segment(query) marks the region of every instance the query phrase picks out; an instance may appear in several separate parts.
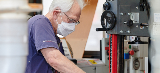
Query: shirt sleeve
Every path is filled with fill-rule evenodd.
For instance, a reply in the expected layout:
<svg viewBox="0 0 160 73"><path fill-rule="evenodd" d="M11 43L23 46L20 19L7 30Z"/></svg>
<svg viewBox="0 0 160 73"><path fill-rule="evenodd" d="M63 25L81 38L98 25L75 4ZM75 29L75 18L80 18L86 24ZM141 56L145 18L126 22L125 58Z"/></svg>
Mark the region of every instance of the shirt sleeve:
<svg viewBox="0 0 160 73"><path fill-rule="evenodd" d="M54 48L59 49L56 38L54 32L53 28L52 27L52 26L49 21L48 21L44 18L42 18L37 20L33 23L32 27L33 25L33 32L32 30L33 34L33 37L37 52L38 51L40 50L40 49L53 47Z"/></svg>

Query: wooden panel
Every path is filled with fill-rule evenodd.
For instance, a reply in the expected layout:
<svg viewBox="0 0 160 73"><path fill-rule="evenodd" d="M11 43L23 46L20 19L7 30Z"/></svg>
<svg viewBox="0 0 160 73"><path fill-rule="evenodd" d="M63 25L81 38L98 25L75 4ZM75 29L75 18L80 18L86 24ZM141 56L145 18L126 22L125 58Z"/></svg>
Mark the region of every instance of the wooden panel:
<svg viewBox="0 0 160 73"><path fill-rule="evenodd" d="M88 0L88 3L86 7L84 7L84 9L82 11L80 20L80 24L77 25L75 30L76 31L66 37L66 39L71 46L73 51L73 58L79 59L82 58L85 48L86 44L89 34L92 23L94 16L98 0Z"/></svg>
<svg viewBox="0 0 160 73"><path fill-rule="evenodd" d="M28 4L31 8L35 9L39 9L43 10L43 5L38 3L30 3Z"/></svg>

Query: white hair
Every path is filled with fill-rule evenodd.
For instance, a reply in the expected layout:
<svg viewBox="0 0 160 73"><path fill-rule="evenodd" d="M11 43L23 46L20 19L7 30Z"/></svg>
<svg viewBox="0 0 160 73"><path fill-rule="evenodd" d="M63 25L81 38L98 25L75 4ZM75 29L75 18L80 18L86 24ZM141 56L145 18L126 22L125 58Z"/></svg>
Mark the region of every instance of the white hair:
<svg viewBox="0 0 160 73"><path fill-rule="evenodd" d="M75 1L77 1L81 9L82 10L85 5L84 4L84 0L57 0L53 0L50 6L49 11L50 12L52 12L56 9L54 8L58 8L57 7L61 9L62 12L66 12L69 11L72 6L74 2Z"/></svg>

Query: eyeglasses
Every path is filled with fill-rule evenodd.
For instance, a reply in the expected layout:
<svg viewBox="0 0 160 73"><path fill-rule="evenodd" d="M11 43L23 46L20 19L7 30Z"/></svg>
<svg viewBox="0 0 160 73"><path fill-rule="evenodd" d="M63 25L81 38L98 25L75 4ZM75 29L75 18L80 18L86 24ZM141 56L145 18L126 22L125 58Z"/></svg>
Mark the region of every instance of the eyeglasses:
<svg viewBox="0 0 160 73"><path fill-rule="evenodd" d="M69 16L64 13L67 17L70 21L68 22L76 23L76 25L80 23L80 22L70 18L71 17L68 17Z"/></svg>

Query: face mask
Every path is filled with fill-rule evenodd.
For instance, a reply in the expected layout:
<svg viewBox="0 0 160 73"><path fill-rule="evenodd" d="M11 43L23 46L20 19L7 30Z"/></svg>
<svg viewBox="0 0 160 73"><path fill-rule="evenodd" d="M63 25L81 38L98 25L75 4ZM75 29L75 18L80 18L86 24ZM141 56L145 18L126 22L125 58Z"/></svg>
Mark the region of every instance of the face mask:
<svg viewBox="0 0 160 73"><path fill-rule="evenodd" d="M75 25L77 24L73 23L67 23L62 21L61 24L58 24L57 32L60 36L61 35L65 37L74 31L75 31Z"/></svg>

